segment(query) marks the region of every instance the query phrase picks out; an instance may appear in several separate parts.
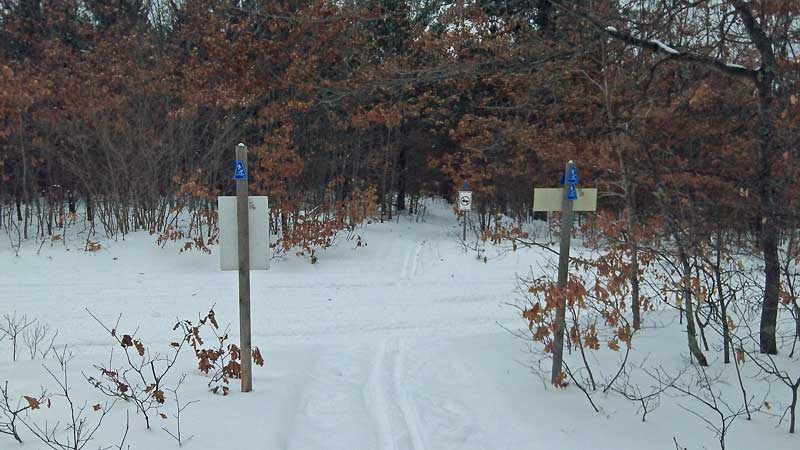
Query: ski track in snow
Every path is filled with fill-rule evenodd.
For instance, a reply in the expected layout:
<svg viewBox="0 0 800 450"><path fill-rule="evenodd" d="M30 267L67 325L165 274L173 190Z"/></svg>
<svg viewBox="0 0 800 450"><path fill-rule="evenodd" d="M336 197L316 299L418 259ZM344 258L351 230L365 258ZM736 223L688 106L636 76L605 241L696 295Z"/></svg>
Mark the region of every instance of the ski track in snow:
<svg viewBox="0 0 800 450"><path fill-rule="evenodd" d="M376 449L370 419L369 407L363 396L356 394L361 391L367 366L363 362L369 359L369 353L362 347L345 349L341 352L324 352L316 363L306 375L308 380L298 401L298 407L291 422L284 448L288 450L297 450L313 448L324 448L332 450ZM352 448L354 442L360 443L357 449Z"/></svg>
<svg viewBox="0 0 800 450"><path fill-rule="evenodd" d="M427 450L424 439L417 410L407 391L402 387L406 384L404 368L404 363L406 359L406 346L404 341L396 340L396 346L394 360L394 369L392 372L392 381L391 385L394 389L397 400L397 404L401 410L407 431L411 439L412 447L415 450Z"/></svg>
<svg viewBox="0 0 800 450"><path fill-rule="evenodd" d="M385 450L398 450L395 438L393 434L392 420L389 413L384 388L382 384L384 376L383 375L387 350L387 344L384 339L379 345L365 389L364 395L376 425L380 439L381 448Z"/></svg>
<svg viewBox="0 0 800 450"><path fill-rule="evenodd" d="M405 254L403 265L400 273L398 283L403 286L408 286L414 279L418 273L422 251L425 245L425 240L421 242L413 245L409 247Z"/></svg>
<svg viewBox="0 0 800 450"><path fill-rule="evenodd" d="M354 442L360 442L364 449L397 450L427 450L416 407L404 386L414 386L404 370L404 362L407 357L405 342L399 338L382 339L377 345L359 345L323 352L303 376L301 393L296 403L286 435L283 448L290 450L310 448L345 449Z"/></svg>
<svg viewBox="0 0 800 450"><path fill-rule="evenodd" d="M383 340L379 345L365 389L365 397L373 415L376 426L380 436L381 450L426 450L422 433L415 407L403 387L408 381L403 370L403 364L406 357L404 342L400 339Z"/></svg>
<svg viewBox="0 0 800 450"><path fill-rule="evenodd" d="M422 241L416 248L414 253L409 280L413 279L417 275L421 260L421 256L423 249L425 245L425 241Z"/></svg>

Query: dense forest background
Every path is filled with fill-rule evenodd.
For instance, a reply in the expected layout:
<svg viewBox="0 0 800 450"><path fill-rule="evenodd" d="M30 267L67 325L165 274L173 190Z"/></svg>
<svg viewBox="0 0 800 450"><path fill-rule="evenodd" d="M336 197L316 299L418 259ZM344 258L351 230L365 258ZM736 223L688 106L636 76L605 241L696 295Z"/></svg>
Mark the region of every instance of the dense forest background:
<svg viewBox="0 0 800 450"><path fill-rule="evenodd" d="M272 226L284 248L324 246L336 232L371 218L389 220L400 211L415 213L421 197L452 197L466 179L475 194L475 226L502 239L525 239L502 223L505 217L521 222L531 219L533 186L555 186L568 158L577 161L583 186L599 186L601 210L593 227L603 231L606 249L618 249L633 297L634 328L638 328L640 266L664 252L657 244L666 240L690 306L697 261L719 261L733 249L750 249L760 262L761 352L776 353L776 319L781 304L800 315L789 270L797 255L798 98L800 1L740 0L512 0L508 1L386 0L349 1L171 0L0 0L0 220L11 241L57 238L63 228L79 222L88 229L87 250L93 247L92 232L115 238L136 230L148 230L162 239L187 239L187 248L205 248L215 240L215 197L232 193L232 163L235 144L245 142L250 150L251 193L270 196ZM190 227L176 227L178 216L189 213ZM721 300L720 324L727 324Z"/></svg>

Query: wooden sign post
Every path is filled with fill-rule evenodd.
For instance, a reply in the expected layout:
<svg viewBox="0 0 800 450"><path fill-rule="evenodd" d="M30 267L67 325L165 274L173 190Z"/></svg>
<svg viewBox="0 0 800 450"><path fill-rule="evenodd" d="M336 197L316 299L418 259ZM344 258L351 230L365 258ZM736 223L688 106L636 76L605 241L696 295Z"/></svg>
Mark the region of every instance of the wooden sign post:
<svg viewBox="0 0 800 450"><path fill-rule="evenodd" d="M468 191L468 183L464 179L463 190L459 191L458 198L458 210L462 213L463 219L463 228L462 239L466 246L467 213L471 211L472 201L472 191Z"/></svg>
<svg viewBox="0 0 800 450"><path fill-rule="evenodd" d="M569 271L569 254L574 211L596 211L597 189L577 189L578 179L577 169L573 161L568 161L562 180L563 187L559 189L534 189L534 211L561 211L560 242L557 287L562 293L566 290ZM561 382L561 372L563 361L563 350L565 327L566 299L562 299L557 305L556 316L556 332L554 337L553 358L551 381L554 385Z"/></svg>
<svg viewBox="0 0 800 450"><path fill-rule="evenodd" d="M239 306L240 328L241 392L248 392L252 391L252 360L251 337L250 290L249 217L249 208L248 199L249 195L247 169L247 149L245 145L240 143L236 149L236 155L234 177L236 186L237 206L238 254Z"/></svg>
<svg viewBox="0 0 800 450"><path fill-rule="evenodd" d="M236 149L236 156L234 162L234 177L236 189L236 196L218 196L218 209L220 269L224 271L233 270L238 271L238 281L240 324L241 390L246 393L252 390L252 363L250 297L250 270L268 270L270 254L269 221L269 205L267 196L249 196L247 162L247 147L243 144L239 144Z"/></svg>

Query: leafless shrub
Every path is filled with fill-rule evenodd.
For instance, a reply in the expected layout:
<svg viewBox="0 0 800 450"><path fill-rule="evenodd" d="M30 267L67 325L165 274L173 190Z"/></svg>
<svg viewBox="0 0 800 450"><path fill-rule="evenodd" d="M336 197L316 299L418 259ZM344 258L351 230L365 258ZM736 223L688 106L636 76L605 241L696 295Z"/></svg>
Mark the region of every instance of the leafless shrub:
<svg viewBox="0 0 800 450"><path fill-rule="evenodd" d="M578 387L584 394L594 411L598 413L600 412L591 395L587 386L591 381L588 379L579 379L576 373L572 371L566 361L562 361L562 366L566 375L567 375L574 385Z"/></svg>
<svg viewBox="0 0 800 450"><path fill-rule="evenodd" d="M42 424L27 416L20 418L20 422L44 445L53 450L82 450L90 443L101 426L104 419L116 402L90 405L86 402L79 405L71 394L71 387L68 375L68 365L70 358L66 346L63 351L54 353L59 366L56 372L45 365L45 369L58 386L59 392L54 396L63 398L63 403L67 405L69 414L67 414L68 420L64 426L59 420L53 424L47 421ZM96 418L92 418L93 413Z"/></svg>
<svg viewBox="0 0 800 450"><path fill-rule="evenodd" d="M792 366L795 341L795 336L791 336L792 342L792 351L788 356L789 362L782 358L777 358L769 354L762 354L758 349L757 333L753 330L748 320L741 320L739 328L743 329L743 336L733 335L737 342L736 352L737 373L744 396L745 392L738 366L744 364L748 361L754 363L758 370L758 374L755 378L768 384L772 381L777 381L788 389L791 400L779 418L779 426L783 421L789 415L789 433L794 433L796 429L798 399L800 391L800 372L794 371ZM766 406L766 402L761 402L759 409ZM788 345L782 338L783 348Z"/></svg>
<svg viewBox="0 0 800 450"><path fill-rule="evenodd" d="M87 309L88 314L105 329L116 343L123 348L125 358L121 365L115 364L113 348L107 364L94 366L100 373L99 377L84 375L88 382L106 396L135 404L137 412L142 415L149 430L151 414L156 413L165 402L165 379L175 364L182 348L187 341L186 339L171 344L171 352L167 354L151 353L136 335L136 330L131 334L121 334L118 329L121 313L112 329L108 327Z"/></svg>
<svg viewBox="0 0 800 450"><path fill-rule="evenodd" d="M111 449L120 450L130 450L130 444L125 448L125 443L127 439L130 428L130 414L128 410L126 410L126 422L125 429L122 436L121 440L119 444L101 448L100 450L113 450Z"/></svg>
<svg viewBox="0 0 800 450"><path fill-rule="evenodd" d="M714 390L714 386L718 384L718 380L710 378L705 367L695 363L692 367L696 373L689 377L683 376L686 370L675 376L670 376L665 369L659 367L651 371L644 371L661 386L665 387L665 392L675 392L679 398L684 398L694 401L691 406L678 404L683 410L701 420L709 430L714 432L718 440L721 450L726 450L726 437L736 419L747 414L747 405L732 405L724 398L720 391ZM705 410L707 415L697 410L696 405L702 406L701 411Z"/></svg>
<svg viewBox="0 0 800 450"><path fill-rule="evenodd" d="M58 330L51 332L50 326L36 319L31 325L25 329L22 336L29 353L31 360L38 358L44 359L54 350L54 342L58 335Z"/></svg>
<svg viewBox="0 0 800 450"><path fill-rule="evenodd" d="M176 426L174 432L165 426L161 428L174 439L175 439L180 447L182 443L191 439L193 435L186 438L182 437L181 422L181 415L186 408L187 408L198 401L192 401L182 404L179 399L178 391L187 376L184 373L174 389L168 389L172 393L175 401L176 409L176 414L172 416L176 419Z"/></svg>
<svg viewBox="0 0 800 450"><path fill-rule="evenodd" d="M637 413L641 415L642 422L645 422L648 414L658 408L661 404L661 396L670 386L663 383L661 379L656 379L656 383L651 385L644 389L639 385L632 382L630 374L626 368L620 372L603 391L611 391L633 402L637 405Z"/></svg>
<svg viewBox="0 0 800 450"><path fill-rule="evenodd" d="M17 421L22 414L30 410L38 409L45 404L49 405L49 397L44 388L38 397L22 396L13 407L10 398L8 384L8 380L2 385L0 385L0 434L11 435L19 444L23 442L18 432L17 425Z"/></svg>
<svg viewBox="0 0 800 450"><path fill-rule="evenodd" d="M20 317L18 317L16 311L10 314L5 314L0 322L0 333L10 339L12 348L12 361L17 361L17 351L20 338L23 337L23 333L27 328L35 323L35 320L29 320L25 314Z"/></svg>
<svg viewBox="0 0 800 450"><path fill-rule="evenodd" d="M779 424L783 422L787 414L789 415L789 433L795 433L797 419L798 391L800 391L800 373L796 373L792 374L786 367L782 367L780 363L772 355L746 351L740 346L737 350L737 362L744 363L745 359L753 362L758 368L764 381L776 380L789 389L791 400L789 404L784 410L780 417Z"/></svg>

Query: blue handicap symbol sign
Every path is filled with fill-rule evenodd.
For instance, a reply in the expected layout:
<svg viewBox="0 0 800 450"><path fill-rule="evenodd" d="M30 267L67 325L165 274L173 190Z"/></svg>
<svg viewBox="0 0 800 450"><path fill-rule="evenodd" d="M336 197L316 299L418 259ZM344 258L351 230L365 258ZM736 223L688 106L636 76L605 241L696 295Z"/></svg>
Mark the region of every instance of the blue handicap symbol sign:
<svg viewBox="0 0 800 450"><path fill-rule="evenodd" d="M578 197L577 193L576 186L575 184L569 184L567 196L567 199L572 200L576 200Z"/></svg>
<svg viewBox="0 0 800 450"><path fill-rule="evenodd" d="M234 173L234 180L247 180L247 173L246 169L242 160L235 160L234 163L235 168Z"/></svg>
<svg viewBox="0 0 800 450"><path fill-rule="evenodd" d="M577 170L576 166L572 165L570 168L568 179L568 183L574 185L578 183L579 181Z"/></svg>

